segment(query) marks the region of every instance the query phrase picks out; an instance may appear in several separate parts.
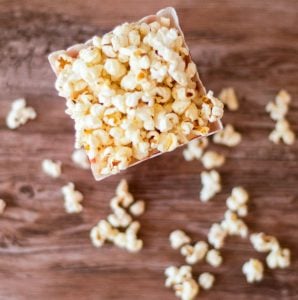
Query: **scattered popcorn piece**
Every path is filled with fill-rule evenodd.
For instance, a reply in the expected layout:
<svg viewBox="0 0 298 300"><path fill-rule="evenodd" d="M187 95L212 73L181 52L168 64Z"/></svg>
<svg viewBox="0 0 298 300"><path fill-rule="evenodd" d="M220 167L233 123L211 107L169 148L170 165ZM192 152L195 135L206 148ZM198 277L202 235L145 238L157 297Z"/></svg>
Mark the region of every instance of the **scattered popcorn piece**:
<svg viewBox="0 0 298 300"><path fill-rule="evenodd" d="M92 228L90 232L90 236L92 244L96 247L102 247L107 239L109 241L114 241L115 237L118 235L119 231L111 226L112 225L105 220L101 220L97 225Z"/></svg>
<svg viewBox="0 0 298 300"><path fill-rule="evenodd" d="M89 169L90 167L90 163L87 155L86 154L85 150L81 149L75 149L73 152L71 157L73 162L78 166L83 169Z"/></svg>
<svg viewBox="0 0 298 300"><path fill-rule="evenodd" d="M132 222L132 218L126 211L126 210L120 207L116 209L113 214L108 215L107 219L110 224L114 227L116 228L121 227L126 227Z"/></svg>
<svg viewBox="0 0 298 300"><path fill-rule="evenodd" d="M214 223L209 230L208 235L208 242L217 249L219 249L223 247L225 239L227 235L227 230L217 223Z"/></svg>
<svg viewBox="0 0 298 300"><path fill-rule="evenodd" d="M67 213L78 213L82 211L83 209L81 203L83 199L83 194L78 191L75 190L75 187L73 183L71 182L70 181L67 185L63 186L61 190L63 194L64 198L64 206Z"/></svg>
<svg viewBox="0 0 298 300"><path fill-rule="evenodd" d="M200 194L200 199L202 202L206 202L210 200L217 193L221 190L221 180L220 176L218 172L214 170L212 170L208 172L204 170L201 174L201 178L202 188Z"/></svg>
<svg viewBox="0 0 298 300"><path fill-rule="evenodd" d="M237 214L228 210L228 211L225 212L225 219L221 222L220 226L226 231L228 235L235 235L243 237L241 238L246 238L248 235L248 228L247 226L242 219L238 218Z"/></svg>
<svg viewBox="0 0 298 300"><path fill-rule="evenodd" d="M192 278L187 280L186 280L179 284L176 284L174 287L175 295L179 298L183 300L192 300L196 297L199 292L199 286L197 282L193 279Z"/></svg>
<svg viewBox="0 0 298 300"><path fill-rule="evenodd" d="M295 133L291 130L290 125L288 121L284 119L279 119L281 120L278 120L275 126L275 129L271 132L269 136L269 140L276 144L280 144L278 143L282 140L285 144L290 145L292 145L295 141Z"/></svg>
<svg viewBox="0 0 298 300"><path fill-rule="evenodd" d="M185 265L182 266L178 268L174 266L169 266L171 267L166 268L165 273L166 279L165 286L167 287L171 287L177 284L181 283L186 280L188 280L192 278L192 270L191 266Z"/></svg>
<svg viewBox="0 0 298 300"><path fill-rule="evenodd" d="M270 113L271 120L272 119L276 121L283 119L286 115L288 111L288 107L290 102L291 102L291 97L289 93L285 90L280 90L275 99L275 102L269 102L266 106L266 112Z"/></svg>
<svg viewBox="0 0 298 300"><path fill-rule="evenodd" d="M208 290L213 286L215 279L214 275L208 272L201 273L198 279L199 286L203 288L204 290Z"/></svg>
<svg viewBox="0 0 298 300"><path fill-rule="evenodd" d="M6 206L6 202L2 199L0 199L0 214L3 214Z"/></svg>
<svg viewBox="0 0 298 300"><path fill-rule="evenodd" d="M28 122L26 121L32 120L36 118L36 114L35 110L31 107L26 107L26 100L22 98L16 100L12 103L10 112L8 114L6 119L6 123L7 127L11 129L15 129L22 125L23 125Z"/></svg>
<svg viewBox="0 0 298 300"><path fill-rule="evenodd" d="M178 20L174 8L167 8L155 15L152 23L151 16L134 23L126 23L118 26L112 31L100 37L95 37L84 44L76 45L65 51L57 51L48 57L54 71L57 76L55 86L60 96L66 98L66 113L74 120L76 133L76 147L85 149L89 159L92 171L96 179L100 180L105 176L117 173L153 155L171 151L197 137L207 136L219 128L223 112L223 105L210 90L207 94L199 79L196 66L192 60L177 22L164 21L164 14L169 16L168 20ZM198 154L184 154L190 159Z"/></svg>
<svg viewBox="0 0 298 300"><path fill-rule="evenodd" d="M223 260L221 255L219 251L215 249L212 249L208 251L206 257L206 262L209 264L214 267L219 267L222 263Z"/></svg>
<svg viewBox="0 0 298 300"><path fill-rule="evenodd" d="M227 124L222 131L219 132L214 135L213 138L214 143L221 144L230 147L234 147L240 143L242 138L240 133L236 132L234 128L231 124Z"/></svg>
<svg viewBox="0 0 298 300"><path fill-rule="evenodd" d="M201 159L203 165L206 169L210 169L220 167L224 164L225 160L225 156L214 151L208 151L206 152L205 152Z"/></svg>
<svg viewBox="0 0 298 300"><path fill-rule="evenodd" d="M44 159L42 163L42 169L44 173L51 177L56 178L60 177L62 171L61 170L62 163L59 161L55 162L49 159Z"/></svg>
<svg viewBox="0 0 298 300"><path fill-rule="evenodd" d="M186 235L186 233L181 230L176 230L172 232L171 233L169 237L170 243L172 248L174 249L178 249L184 245L187 244L189 244L191 241L190 237Z"/></svg>
<svg viewBox="0 0 298 300"><path fill-rule="evenodd" d="M186 257L186 262L189 264L194 264L202 260L205 256L208 250L208 245L207 243L203 241L199 241L193 246L188 244L183 246L182 247L180 251L182 255Z"/></svg>
<svg viewBox="0 0 298 300"><path fill-rule="evenodd" d="M266 258L266 262L268 266L270 269L281 268L285 268L289 266L290 264L290 250L288 249L275 248L270 252Z"/></svg>
<svg viewBox="0 0 298 300"><path fill-rule="evenodd" d="M218 97L228 108L229 110L234 111L238 110L239 106L238 100L234 89L235 88L229 87L227 88L222 89Z"/></svg>
<svg viewBox="0 0 298 300"><path fill-rule="evenodd" d="M134 201L134 199L131 193L129 193L127 180L123 179L122 179L118 185L116 189L116 194L117 198L115 198L118 202L118 206L121 205L125 208L129 207Z"/></svg>
<svg viewBox="0 0 298 300"><path fill-rule="evenodd" d="M139 216L143 214L145 210L145 202L141 200L139 200L132 204L129 208L130 213L134 216Z"/></svg>
<svg viewBox="0 0 298 300"><path fill-rule="evenodd" d="M251 258L251 259L244 264L242 268L242 271L245 276L248 283L258 282L262 280L263 278L264 267L261 261L260 260Z"/></svg>
<svg viewBox="0 0 298 300"><path fill-rule="evenodd" d="M202 157L203 151L206 148L208 144L208 139L206 138L202 138L198 139L195 139L191 141L187 144L187 149L186 147L183 151L184 160L189 161L196 159L200 159Z"/></svg>
<svg viewBox="0 0 298 300"><path fill-rule="evenodd" d="M255 233L250 235L250 240L255 250L259 252L267 252L279 249L279 243L277 239L273 236L267 235L262 232L258 233Z"/></svg>
<svg viewBox="0 0 298 300"><path fill-rule="evenodd" d="M247 205L246 203L248 202L249 198L248 192L242 187L234 187L232 190L231 196L229 196L226 202L226 204L229 210L230 210L237 213L239 216L243 217L247 215Z"/></svg>

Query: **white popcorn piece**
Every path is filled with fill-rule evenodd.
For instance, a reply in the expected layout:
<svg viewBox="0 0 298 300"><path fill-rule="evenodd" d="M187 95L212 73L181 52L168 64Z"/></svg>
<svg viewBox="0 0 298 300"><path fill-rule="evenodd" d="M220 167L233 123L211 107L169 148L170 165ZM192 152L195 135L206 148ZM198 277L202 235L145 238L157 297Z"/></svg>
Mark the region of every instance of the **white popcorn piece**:
<svg viewBox="0 0 298 300"><path fill-rule="evenodd" d="M81 203L83 200L83 195L79 191L75 190L75 185L71 182L70 181L67 185L63 186L61 190L64 197L64 206L67 213L78 213L82 211L83 209Z"/></svg>
<svg viewBox="0 0 298 300"><path fill-rule="evenodd" d="M62 163L59 161L57 161L55 162L49 159L46 159L42 161L42 169L44 173L51 177L56 178L60 177L60 176L62 172L61 167L62 167Z"/></svg>
<svg viewBox="0 0 298 300"><path fill-rule="evenodd" d="M254 248L257 252L267 252L279 249L279 243L277 239L273 236L267 235L265 233L261 232L259 233L254 233L250 235L250 241Z"/></svg>
<svg viewBox="0 0 298 300"><path fill-rule="evenodd" d="M192 278L192 270L191 266L185 265L182 266L178 268L174 266L169 266L171 267L166 268L165 273L166 279L165 286L168 287L173 287L174 285L182 283L184 281L188 280Z"/></svg>
<svg viewBox="0 0 298 300"><path fill-rule="evenodd" d="M6 202L2 199L0 199L0 215L3 214L6 207Z"/></svg>
<svg viewBox="0 0 298 300"><path fill-rule="evenodd" d="M221 90L220 94L218 96L219 99L227 106L229 110L234 111L238 110L239 106L238 100L234 88L230 87L229 87Z"/></svg>
<svg viewBox="0 0 298 300"><path fill-rule="evenodd" d="M200 199L202 202L206 202L213 198L217 193L221 191L221 180L220 175L217 171L213 170L212 170L208 172L204 170L201 174L201 178L202 188L200 192Z"/></svg>
<svg viewBox="0 0 298 300"><path fill-rule="evenodd" d="M113 210L115 212L107 217L108 222L114 227L116 228L121 227L126 227L132 222L132 218L126 211L126 210L121 207L118 207Z"/></svg>
<svg viewBox="0 0 298 300"><path fill-rule="evenodd" d="M222 131L219 132L214 135L213 138L214 143L221 144L230 147L234 147L238 145L241 141L242 138L240 133L236 132L234 128L231 124L227 124Z"/></svg>
<svg viewBox="0 0 298 300"><path fill-rule="evenodd" d="M181 254L186 257L186 262L189 264L194 264L202 260L205 256L208 250L208 245L207 243L203 241L199 241L193 246L188 244L183 246L182 247L180 250Z"/></svg>
<svg viewBox="0 0 298 300"><path fill-rule="evenodd" d="M219 249L223 247L225 239L227 235L227 230L217 223L214 223L209 230L208 235L208 241L214 248Z"/></svg>
<svg viewBox="0 0 298 300"><path fill-rule="evenodd" d="M222 263L223 259L219 251L215 249L212 249L208 251L206 257L206 262L212 266L215 267L219 267Z"/></svg>
<svg viewBox="0 0 298 300"><path fill-rule="evenodd" d="M289 93L285 90L280 90L275 99L275 102L269 102L266 106L266 113L267 111L270 115L271 119L276 121L284 119L288 111L288 107L291 101L291 97Z"/></svg>
<svg viewBox="0 0 298 300"><path fill-rule="evenodd" d="M178 23L178 19L173 8L168 8L138 22L122 24L102 37L95 37L84 44L76 45L65 51L58 51L48 56L57 78L55 85L59 95L66 98L67 112L74 121L76 133L76 148L84 148L89 158L92 171L96 179L100 180L107 176L114 174L152 156L171 151L197 137L206 136L221 128L220 120L223 114L223 104L210 92L206 93L198 75L196 67L191 58ZM158 132L152 143L150 135L153 131ZM190 156L197 157L197 153Z"/></svg>
<svg viewBox="0 0 298 300"><path fill-rule="evenodd" d="M193 279L192 278L187 280L186 280L181 283L174 286L175 295L179 298L183 300L192 300L196 297L199 292L199 286L197 282Z"/></svg>
<svg viewBox="0 0 298 300"><path fill-rule="evenodd" d="M143 214L145 210L145 202L141 200L139 200L137 201L130 206L129 209L130 213L134 216L139 216Z"/></svg>
<svg viewBox="0 0 298 300"><path fill-rule="evenodd" d="M181 230L176 230L170 233L169 240L172 248L174 249L178 249L182 247L183 245L188 244L192 241L191 240L189 236L187 236L185 232Z"/></svg>
<svg viewBox="0 0 298 300"><path fill-rule="evenodd" d="M220 167L224 164L225 160L225 156L214 151L206 151L203 156L202 155L201 161L203 165L206 169L210 169Z"/></svg>
<svg viewBox="0 0 298 300"><path fill-rule="evenodd" d="M85 150L81 149L75 149L72 154L71 157L73 162L78 166L83 169L89 169L90 167L90 163L87 155L86 154Z"/></svg>
<svg viewBox="0 0 298 300"><path fill-rule="evenodd" d="M26 100L22 98L13 101L12 106L11 104L11 109L6 118L6 123L7 127L11 129L15 129L31 120L35 119L37 115L35 111L32 107L26 107Z"/></svg>
<svg viewBox="0 0 298 300"><path fill-rule="evenodd" d="M269 140L276 144L279 144L280 141L283 141L285 144L290 145L294 144L296 138L295 133L291 130L290 125L288 121L284 119L279 119L281 120L278 120L275 126L275 129L271 132L269 136Z"/></svg>
<svg viewBox="0 0 298 300"><path fill-rule="evenodd" d="M252 258L243 265L242 270L243 273L246 277L247 282L249 283L258 282L262 280L263 279L264 267L261 261L260 260Z"/></svg>
<svg viewBox="0 0 298 300"><path fill-rule="evenodd" d="M93 245L98 248L103 246L106 241L113 241L118 234L119 233L117 229L113 228L110 223L109 223L105 220L101 220L98 224L91 229L90 234L90 238Z"/></svg>
<svg viewBox="0 0 298 300"><path fill-rule="evenodd" d="M247 203L249 199L249 195L247 191L242 187L234 187L231 194L227 199L226 204L229 210L230 210L237 213L239 216L243 217L247 215Z"/></svg>
<svg viewBox="0 0 298 300"><path fill-rule="evenodd" d="M290 250L285 248L283 249L279 248L275 248L270 252L266 258L266 261L267 265L270 269L281 268L285 268L290 266Z"/></svg>
<svg viewBox="0 0 298 300"><path fill-rule="evenodd" d="M221 222L220 226L226 231L228 235L235 235L245 238L248 236L248 228L244 221L242 219L238 218L237 214L229 210L225 212L225 217L223 221Z"/></svg>
<svg viewBox="0 0 298 300"><path fill-rule="evenodd" d="M199 139L195 139L191 141L187 144L187 146L183 151L183 155L185 160L187 161L191 161L195 159L199 159L202 157L204 149L208 146L208 139L206 138L201 138Z"/></svg>
<svg viewBox="0 0 298 300"><path fill-rule="evenodd" d="M214 284L215 279L214 275L208 272L203 272L205 273L200 274L198 278L198 282L200 287L201 287L205 290L207 290L211 289Z"/></svg>

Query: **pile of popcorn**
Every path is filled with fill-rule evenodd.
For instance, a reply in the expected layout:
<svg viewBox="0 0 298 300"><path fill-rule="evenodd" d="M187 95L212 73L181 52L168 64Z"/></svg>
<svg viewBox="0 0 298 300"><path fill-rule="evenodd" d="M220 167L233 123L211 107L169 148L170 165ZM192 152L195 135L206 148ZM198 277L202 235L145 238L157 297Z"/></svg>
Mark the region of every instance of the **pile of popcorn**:
<svg viewBox="0 0 298 300"><path fill-rule="evenodd" d="M274 102L269 102L266 107L266 111L269 113L272 120L276 121L275 128L269 135L269 140L276 144L277 144L281 141L288 145L292 145L295 141L295 133L291 130L289 122L285 118L288 112L288 108L291 101L291 97L289 93L285 90L281 90L277 95Z"/></svg>
<svg viewBox="0 0 298 300"><path fill-rule="evenodd" d="M126 168L133 163L151 156L156 153L174 150L178 146L184 144L196 136L206 136L210 130L210 124L219 120L223 114L223 104L210 92L206 95L198 80L197 70L189 55L189 51L179 30L171 26L170 18L158 17L156 21L148 24L144 22L136 23L126 23L116 27L113 31L79 46L77 54L74 58L74 51L59 51L55 53L55 68L57 75L56 85L59 95L66 98L67 112L75 122L76 136L76 147L82 147L86 150L95 174L102 175L114 174Z"/></svg>
<svg viewBox="0 0 298 300"><path fill-rule="evenodd" d="M111 199L110 206L113 212L107 218L107 220L100 220L97 225L92 228L90 232L91 243L96 247L102 247L107 241L112 243L118 247L134 253L140 251L143 246L143 241L138 236L138 232L140 229L140 222L133 220L133 217L137 217L143 214L145 210L145 203L141 200L135 201L128 189L128 185L126 180L121 180L121 181L116 189L116 196Z"/></svg>

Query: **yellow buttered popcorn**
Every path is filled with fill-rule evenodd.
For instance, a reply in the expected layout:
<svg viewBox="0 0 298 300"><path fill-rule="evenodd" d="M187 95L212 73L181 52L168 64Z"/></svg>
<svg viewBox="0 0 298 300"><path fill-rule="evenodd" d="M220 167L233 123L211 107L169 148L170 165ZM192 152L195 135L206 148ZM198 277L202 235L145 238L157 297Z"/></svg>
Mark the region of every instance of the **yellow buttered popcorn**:
<svg viewBox="0 0 298 300"><path fill-rule="evenodd" d="M106 176L117 173L138 162L162 153L171 151L197 137L207 136L221 128L220 120L223 114L223 104L213 96L212 92L207 93L201 82L195 65L191 58L174 9L168 8L134 23L125 23L100 37L96 36L84 44L76 45L66 50L54 52L48 58L57 77L55 86L60 96L66 97L66 112L74 120L76 133L76 147L85 149L89 159L94 176L98 180Z"/></svg>

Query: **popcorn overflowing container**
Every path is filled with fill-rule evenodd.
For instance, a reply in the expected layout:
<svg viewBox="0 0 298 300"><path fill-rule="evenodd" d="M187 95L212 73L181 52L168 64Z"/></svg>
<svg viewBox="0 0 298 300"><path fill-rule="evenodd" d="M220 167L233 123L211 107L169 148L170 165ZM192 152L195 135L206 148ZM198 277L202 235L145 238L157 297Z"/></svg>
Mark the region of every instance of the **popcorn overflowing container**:
<svg viewBox="0 0 298 300"><path fill-rule="evenodd" d="M170 28L175 28L183 38L183 44L186 49L188 49L187 45L186 45L183 33L179 25L179 22L177 14L174 8L170 7L158 11L155 15L146 16L137 23L144 23L144 22L148 24L152 22L157 21L162 17L170 19ZM74 58L78 57L79 51L92 45L92 40L88 40L85 44L78 44L71 47L66 50L66 53L70 56ZM57 69L57 61L61 52L62 51L56 51L49 55L49 61L52 68L56 75L58 76L59 72L59 69ZM130 162L128 167L131 167L135 165L164 153L159 151L156 149L149 153L149 156L145 158L140 160L134 159ZM208 134L204 135L205 136L213 134L222 129L222 125L220 120L215 120L217 121L208 124L209 130ZM101 180L113 174L109 174L103 175L99 173L97 168L95 164L90 159L92 172L96 180ZM195 74L197 86L196 89L201 97L202 96L206 95L206 91L201 81L198 72ZM203 135L197 135L190 133L187 137L187 142L177 146L179 147L184 145L188 142L194 139L201 138ZM191 61L190 53L185 59L187 63Z"/></svg>

